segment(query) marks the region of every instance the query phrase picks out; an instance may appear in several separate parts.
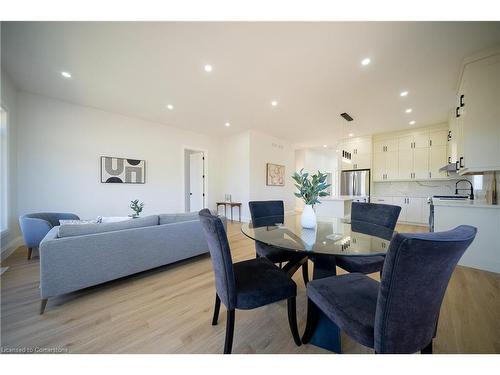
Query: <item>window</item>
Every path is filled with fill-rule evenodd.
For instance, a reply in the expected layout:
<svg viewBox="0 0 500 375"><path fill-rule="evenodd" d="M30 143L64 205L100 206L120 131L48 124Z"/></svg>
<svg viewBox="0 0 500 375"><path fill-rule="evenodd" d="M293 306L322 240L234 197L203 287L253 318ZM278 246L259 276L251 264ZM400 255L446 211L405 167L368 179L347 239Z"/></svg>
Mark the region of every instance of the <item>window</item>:
<svg viewBox="0 0 500 375"><path fill-rule="evenodd" d="M7 214L8 209L7 204L7 180L8 172L7 133L7 119L8 121L7 112L3 107L0 107L0 177L0 231L2 234L8 229L7 220L8 215Z"/></svg>

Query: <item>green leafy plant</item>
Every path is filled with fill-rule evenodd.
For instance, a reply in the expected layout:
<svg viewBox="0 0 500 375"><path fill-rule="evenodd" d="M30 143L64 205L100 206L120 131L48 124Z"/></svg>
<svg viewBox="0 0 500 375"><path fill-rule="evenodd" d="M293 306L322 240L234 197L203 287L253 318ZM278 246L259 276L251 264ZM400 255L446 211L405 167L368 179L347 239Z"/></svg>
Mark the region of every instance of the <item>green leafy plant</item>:
<svg viewBox="0 0 500 375"><path fill-rule="evenodd" d="M297 198L302 198L307 205L313 205L320 202L318 197L323 197L328 196L327 189L331 185L326 183L327 179L327 174L324 174L319 171L313 175L309 175L309 173L305 172L304 173L302 168L299 172L295 172L292 177L295 182L295 186L298 190L298 192L294 193Z"/></svg>
<svg viewBox="0 0 500 375"><path fill-rule="evenodd" d="M142 211L144 206L144 202L140 202L140 204L138 199L131 201L130 207L134 212L133 217L138 217Z"/></svg>

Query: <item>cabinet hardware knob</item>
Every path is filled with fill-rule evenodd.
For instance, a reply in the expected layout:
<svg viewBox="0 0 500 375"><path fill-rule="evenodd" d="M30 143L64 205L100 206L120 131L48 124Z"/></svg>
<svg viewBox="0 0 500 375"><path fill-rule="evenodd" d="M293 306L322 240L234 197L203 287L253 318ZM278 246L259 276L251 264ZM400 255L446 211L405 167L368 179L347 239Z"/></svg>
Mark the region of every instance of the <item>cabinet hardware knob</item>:
<svg viewBox="0 0 500 375"><path fill-rule="evenodd" d="M456 113L455 111L456 117L457 118L461 117L460 116L460 107L456 107Z"/></svg>
<svg viewBox="0 0 500 375"><path fill-rule="evenodd" d="M460 97L460 102L459 100L460 107L463 107L465 105L464 100L464 95L463 93Z"/></svg>

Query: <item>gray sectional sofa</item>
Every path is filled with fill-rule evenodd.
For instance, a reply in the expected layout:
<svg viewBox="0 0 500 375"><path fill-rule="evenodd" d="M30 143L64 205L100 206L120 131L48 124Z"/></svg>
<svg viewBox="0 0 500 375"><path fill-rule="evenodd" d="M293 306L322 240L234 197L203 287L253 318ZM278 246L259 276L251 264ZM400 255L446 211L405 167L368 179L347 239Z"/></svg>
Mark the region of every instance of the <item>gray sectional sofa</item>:
<svg viewBox="0 0 500 375"><path fill-rule="evenodd" d="M119 222L111 223L57 226L51 229L40 244L40 288L42 301L40 313L43 314L48 298L71 292L88 287L206 253L208 253L208 246L197 213L167 214L150 216ZM222 218L225 226L226 219Z"/></svg>

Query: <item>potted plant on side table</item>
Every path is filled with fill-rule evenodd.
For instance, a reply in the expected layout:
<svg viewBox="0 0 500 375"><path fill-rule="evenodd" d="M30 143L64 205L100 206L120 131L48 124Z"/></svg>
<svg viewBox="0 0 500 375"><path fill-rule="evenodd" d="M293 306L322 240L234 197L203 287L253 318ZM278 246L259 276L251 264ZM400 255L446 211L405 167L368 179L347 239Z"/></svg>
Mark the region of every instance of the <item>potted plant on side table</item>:
<svg viewBox="0 0 500 375"><path fill-rule="evenodd" d="M316 215L313 208L315 204L321 204L319 197L324 197L328 195L326 190L331 185L326 183L327 179L327 174L324 174L319 171L316 173L318 174L310 175L302 169L298 172L296 172L291 176L295 182L295 186L298 190L298 192L294 193L296 197L303 199L305 204L301 218L301 224L303 228L316 228Z"/></svg>

